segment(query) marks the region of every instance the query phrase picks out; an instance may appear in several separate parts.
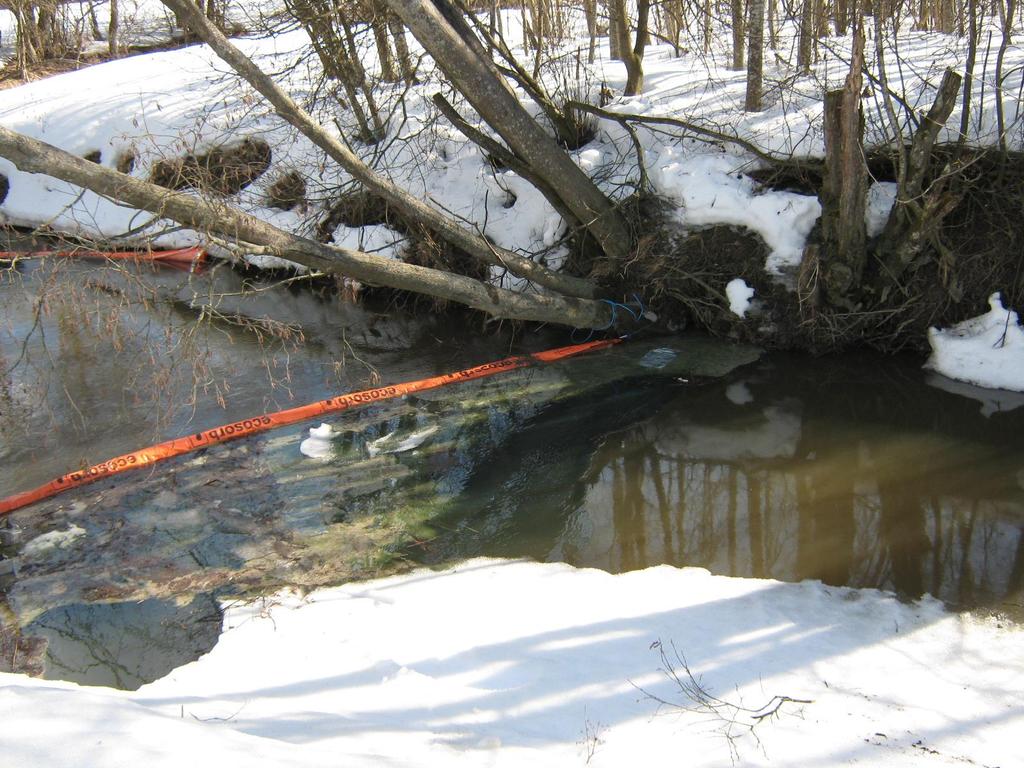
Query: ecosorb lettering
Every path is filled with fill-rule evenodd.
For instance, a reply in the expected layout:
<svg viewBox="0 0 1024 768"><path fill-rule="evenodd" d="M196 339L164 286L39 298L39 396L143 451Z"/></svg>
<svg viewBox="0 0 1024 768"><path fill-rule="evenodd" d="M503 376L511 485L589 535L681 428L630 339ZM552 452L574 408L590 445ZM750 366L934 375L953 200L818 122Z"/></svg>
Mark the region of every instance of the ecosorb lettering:
<svg viewBox="0 0 1024 768"><path fill-rule="evenodd" d="M244 420L210 430L204 433L208 439L214 440L219 438L231 436L237 434L242 434L264 426L270 425L272 422L269 416L263 416Z"/></svg>

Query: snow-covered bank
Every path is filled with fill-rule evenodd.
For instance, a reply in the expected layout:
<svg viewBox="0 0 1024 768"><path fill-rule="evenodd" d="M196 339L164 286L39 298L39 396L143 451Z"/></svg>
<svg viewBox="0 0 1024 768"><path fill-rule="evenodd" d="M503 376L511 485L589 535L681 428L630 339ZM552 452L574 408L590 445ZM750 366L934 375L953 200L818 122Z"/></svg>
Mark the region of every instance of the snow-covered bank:
<svg viewBox="0 0 1024 768"><path fill-rule="evenodd" d="M230 197L232 203L282 228L302 234L313 232L350 178L274 114L204 45L102 64L0 92L0 124L83 156L99 151L101 164L116 168L129 154L136 159L131 174L147 179L155 162L256 136L266 140L273 152L269 170L242 192ZM477 228L504 248L521 251L558 268L566 253L558 242L566 225L539 192L511 171L496 171L482 152L438 115L428 98L440 85L426 63L420 84L407 92L381 84L377 97L385 114L402 98L402 120L394 119L385 147L356 147L377 170L411 192ZM780 30L780 57L767 67L766 109L755 113L742 110L745 73L729 70L721 43L728 35L723 28L709 54L686 50L677 58L669 45L652 45L645 56L646 86L642 95L613 102L609 108L627 113L681 118L720 133L742 137L768 151L799 158L822 155L821 99L824 87L835 87L845 76L850 37L832 40L811 72L796 74L783 62L793 54L794 29ZM678 218L685 227L741 226L759 234L768 246L768 271L794 270L821 209L815 196L762 188L746 174L760 162L752 154L728 142L683 139L684 131L669 133L640 129L637 134L651 185L678 206ZM29 226L44 224L63 231L109 239L138 228L144 216L49 178L22 174L0 158L0 169L12 186L0 206L0 221ZM313 112L328 131L353 129L353 115L319 92L320 67L302 30L237 41L240 47ZM902 31L898 38L901 59L888 63L890 83L912 107L925 108L933 97L935 84L945 66L962 67L965 41L944 35ZM573 156L612 197L632 192L637 182L635 147L624 128L607 120L597 122L597 138ZM397 256L403 245L400 235L384 226L338 227L335 243ZM577 65L575 86L583 96L594 96L600 83L619 90L626 80L622 63L609 60L606 40L594 66ZM308 205L284 212L271 205L267 192L276 180L297 171L306 181ZM870 147L889 142L889 129L877 88L864 100ZM1016 93L1020 83L1024 50L1011 44L1006 52L1004 94ZM996 141L992 108L984 107L969 126L972 141L987 145ZM198 236L170 229L167 222L154 222L145 234L163 233L156 242L167 246L190 245ZM1010 146L1021 144L1021 108L1011 98L1005 112ZM891 191L875 194L867 217L874 232L893 202ZM133 12L156 25L169 23L161 5L142 1ZM523 38L519 14L508 12L505 27L513 47ZM371 72L379 68L374 47L363 39L362 62ZM977 77L974 105L986 105L986 83ZM569 76L552 64L552 84ZM952 120L942 139L958 136ZM564 42L566 53L577 49L572 36ZM515 287L519 283L495 272L495 278Z"/></svg>
<svg viewBox="0 0 1024 768"><path fill-rule="evenodd" d="M881 592L711 576L704 570L661 567L618 575L554 564L476 559L442 574L428 571L229 608L221 641L209 655L132 694L0 674L4 764L23 766L245 765L250 766L460 765L471 766L660 765L670 760L692 765L762 765L1021 765L1018 737L1024 722L1024 651L1018 629L946 613L936 601L904 604ZM674 662L677 649L706 690L731 703L755 709L778 695L810 702L786 702L750 734L751 713L691 711L656 704L651 695L689 707L695 706L663 672L660 649ZM737 716L731 743L723 731L729 716Z"/></svg>

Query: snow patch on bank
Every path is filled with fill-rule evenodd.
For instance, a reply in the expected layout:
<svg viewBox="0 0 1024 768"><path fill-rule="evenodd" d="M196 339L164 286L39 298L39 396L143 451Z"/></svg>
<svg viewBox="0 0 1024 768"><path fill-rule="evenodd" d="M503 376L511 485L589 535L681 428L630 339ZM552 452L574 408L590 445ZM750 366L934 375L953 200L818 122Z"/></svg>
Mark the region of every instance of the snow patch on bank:
<svg viewBox="0 0 1024 768"><path fill-rule="evenodd" d="M685 226L694 227L720 224L742 226L757 232L771 250L765 267L772 273L799 266L807 237L822 212L817 198L789 192L767 191L759 188L752 179L737 170L744 162L728 154L685 151L665 146L657 163L656 189L680 205L679 219Z"/></svg>
<svg viewBox="0 0 1024 768"><path fill-rule="evenodd" d="M221 640L210 654L133 693L0 674L0 715L4 720L4 757L23 768L212 765L291 766L594 766L657 765L681 754L691 766L728 766L735 748L740 765L755 765L1009 765L1024 721L1024 654L1018 631L948 613L933 599L908 605L883 592L712 576L704 570L661 567L616 575L555 564L477 559L442 573L427 571L227 608ZM756 708L776 694L796 698L755 726L756 742L746 728L754 722L743 712L731 746L721 731L724 721L706 713L658 705L650 696L691 708L693 704L663 672L661 652L682 675L676 650L708 691L730 702Z"/></svg>
<svg viewBox="0 0 1024 768"><path fill-rule="evenodd" d="M726 285L726 293L729 303L729 308L731 312L741 318L743 318L750 307L755 290L747 285L745 281L740 278L735 278Z"/></svg>
<svg viewBox="0 0 1024 768"><path fill-rule="evenodd" d="M824 152L821 93L840 84L847 73L851 36L831 39L810 73L799 73L781 63L793 60L798 37L792 23L778 29L778 55L766 57L764 110L743 111L745 73L730 70L731 39L726 28L715 29L710 50L698 53L684 41L679 58L664 44L649 45L644 59L645 89L641 96L614 100L608 108L626 113L680 119L698 129L637 127L635 139L617 122L597 119L597 139L573 154L579 164L607 194L620 200L640 184L636 160L641 159L654 191L677 203L680 223L692 228L716 225L742 226L758 234L769 248L766 270L785 275L794 271L821 210L816 197L764 188L747 175L763 161L741 144L748 141L764 152L797 158L820 157ZM268 141L274 152L268 172L228 202L287 230L306 235L315 230L340 189L351 185L351 178L266 107L206 46L198 45L110 62L0 92L0 124L83 156L99 149L102 164L111 167L128 151L139 158L132 175L144 179L155 162L257 135ZM376 148L354 147L373 166L411 194L460 219L500 245L559 269L567 254L560 241L567 226L543 195L514 172L496 170L482 152L437 115L428 98L440 85L426 59L419 85L407 91L378 87L382 115L390 113L398 96L404 98L401 121L394 119L389 140ZM134 230L146 216L40 175L24 174L0 158L0 171L10 179L11 191L0 209L0 221L28 226L46 223L60 230L109 240ZM944 68L963 69L965 41L944 35L904 30L898 36L899 57L889 57L887 81L912 109L927 109ZM310 103L321 71L304 32L294 30L258 39L239 39L235 43L267 70L279 73L279 84L301 103ZM1024 73L1024 49L1012 44L1006 51L1003 89L1010 147L1021 146L1021 108L1016 99ZM607 40L599 41L597 63L575 74L585 97L595 98L599 83L616 90L625 84L624 66L609 59ZM300 211L277 211L268 204L267 192L272 180L297 169L307 183L309 205ZM335 242L396 257L405 245L400 236L384 227L336 232ZM999 137L985 78L975 78L972 103L987 106L974 112L968 129L971 142L993 144ZM868 87L863 101L868 149L890 141L881 98ZM892 184L874 184L866 215L870 235L878 234L892 202ZM313 115L328 132L353 134L354 116L332 103ZM159 247L194 245L201 237L154 220L149 230ZM125 8L155 30L171 20L161 5L139 0ZM506 37L517 50L524 36L518 11L504 14ZM380 72L375 47L361 36L359 58L370 73ZM568 18L581 38L565 42L566 62L586 35L583 16L577 12ZM495 267L490 274L496 284L522 290L527 284ZM281 261L259 254L246 257L261 266L281 266ZM954 120L942 130L940 141L959 138ZM245 1L237 8L242 17L255 5ZM468 120L475 116L460 103Z"/></svg>
<svg viewBox="0 0 1024 768"><path fill-rule="evenodd" d="M865 215L867 235L871 237L877 237L883 231L897 197L898 184L890 182L875 182L869 187Z"/></svg>
<svg viewBox="0 0 1024 768"><path fill-rule="evenodd" d="M990 311L943 330L933 328L929 330L929 342L933 352L925 366L950 378L988 388L1024 392L1024 330L1020 325L1017 313L1003 307L999 292L989 298Z"/></svg>

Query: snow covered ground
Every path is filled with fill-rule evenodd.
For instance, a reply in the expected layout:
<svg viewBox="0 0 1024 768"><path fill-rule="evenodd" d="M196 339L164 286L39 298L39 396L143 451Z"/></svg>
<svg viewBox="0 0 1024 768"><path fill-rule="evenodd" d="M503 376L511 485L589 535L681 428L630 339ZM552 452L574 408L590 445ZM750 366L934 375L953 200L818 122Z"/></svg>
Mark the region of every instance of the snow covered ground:
<svg viewBox="0 0 1024 768"><path fill-rule="evenodd" d="M231 202L287 229L309 234L348 176L324 161L323 155L268 110L205 46L127 58L0 92L0 124L82 155L99 149L102 164L113 167L129 150L138 157L133 174L145 178L156 160L256 136L265 139L274 150L270 170ZM428 98L439 82L429 75L417 89L383 87L378 94L386 114L404 93L404 107L393 114L387 147L360 148L372 164L417 195L479 227L497 243L558 265L564 253L556 242L564 230L560 218L539 193L511 172L495 172L478 149L437 116ZM745 73L728 70L720 39L707 55L694 48L678 59L669 45L653 45L645 56L646 88L641 96L612 103L613 110L681 118L723 133L744 136L768 151L799 157L823 154L820 120L822 90L843 82L850 38L830 41L810 75L796 75L778 60L794 58L792 30L782 29L779 58L769 58L765 110L749 114L742 110ZM821 209L815 197L760 188L744 173L758 165L753 155L731 144L701 141L639 128L645 163L655 190L678 204L680 221L689 226L728 224L747 227L761 235L771 250L767 266L776 272L794 268ZM0 171L10 179L12 189L0 208L2 220L24 225L48 224L59 229L111 238L147 222L147 217L53 181L27 176L0 160ZM948 36L903 31L887 52L891 85L914 108L927 108L945 66L962 66L964 41ZM311 103L320 71L303 31L240 41L241 48L279 78L300 103ZM620 125L600 120L597 139L576 153L577 161L612 194L628 194L637 179L634 146ZM1014 43L1008 48L1002 92L1008 142L1019 146L1022 136L1020 90L1024 50ZM309 185L309 209L283 212L268 205L267 187L290 170L299 170ZM996 141L991 76L975 80L977 116L969 128L973 140L987 144ZM402 247L399 236L377 226L336 231L335 242L394 254ZM605 45L585 84L572 87L621 89L626 78L621 64L609 61ZM889 135L879 88L868 88L865 103L869 143L884 143ZM353 127L351 113L321 104L317 114L328 129ZM168 229L164 221L149 228L165 246L191 244L198 236ZM134 8L145 28L168 23L162 6L146 1ZM875 190L868 223L876 228L892 200L891 188ZM571 56L547 73L552 82L575 80ZM518 14L508 13L505 28L513 44L522 36ZM377 66L371 44L365 40L364 62L371 71ZM944 138L952 138L959 121L952 119ZM987 57L978 67L991 70Z"/></svg>
<svg viewBox="0 0 1024 768"><path fill-rule="evenodd" d="M1024 653L1019 633L995 621L947 614L935 600L906 605L881 592L713 576L700 569L655 568L618 575L522 561L475 560L441 573L428 571L228 608L220 641L210 654L131 694L0 674L4 765L98 768L197 765L298 766L613 766L679 763L694 766L760 765L1024 766L1018 738L1024 723ZM708 698L691 689L682 658Z"/></svg>

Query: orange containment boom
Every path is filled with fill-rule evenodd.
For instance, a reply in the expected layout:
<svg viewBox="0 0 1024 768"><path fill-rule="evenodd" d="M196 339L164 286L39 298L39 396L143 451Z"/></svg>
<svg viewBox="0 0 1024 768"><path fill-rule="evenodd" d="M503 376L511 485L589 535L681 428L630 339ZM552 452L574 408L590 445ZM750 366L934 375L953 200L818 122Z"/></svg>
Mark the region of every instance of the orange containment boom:
<svg viewBox="0 0 1024 768"><path fill-rule="evenodd" d="M619 343L621 338L594 341L529 354L515 356L444 375L341 395L298 407L245 419L171 440L137 451L110 459L94 466L67 474L35 489L16 494L0 501L0 516L63 492L121 472L145 467L160 461L218 444L331 413L456 383L478 379L540 363L552 362L588 352L603 349Z"/></svg>
<svg viewBox="0 0 1024 768"><path fill-rule="evenodd" d="M202 263L206 256L204 249L199 246L172 250L110 252L82 249L21 252L14 251L0 252L0 260L11 260L35 258L71 257L92 259L152 261L180 265L190 265L194 263Z"/></svg>

